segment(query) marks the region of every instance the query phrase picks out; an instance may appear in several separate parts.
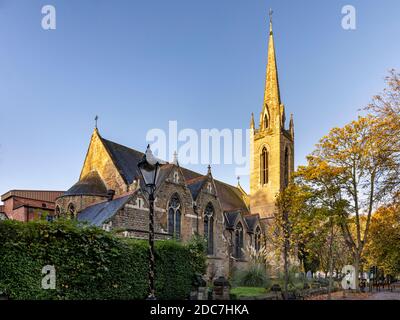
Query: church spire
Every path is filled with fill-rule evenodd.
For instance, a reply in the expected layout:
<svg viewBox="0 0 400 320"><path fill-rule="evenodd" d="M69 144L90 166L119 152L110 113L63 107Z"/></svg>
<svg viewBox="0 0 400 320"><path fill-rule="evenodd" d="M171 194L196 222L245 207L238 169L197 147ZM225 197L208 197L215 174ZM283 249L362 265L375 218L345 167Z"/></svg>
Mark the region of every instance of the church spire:
<svg viewBox="0 0 400 320"><path fill-rule="evenodd" d="M270 8L270 29L269 33L268 56L268 60L266 76L264 103L265 104L271 107L275 106L279 107L281 103L278 77L278 73L276 59L274 42L272 20L272 16L273 12Z"/></svg>
<svg viewBox="0 0 400 320"><path fill-rule="evenodd" d="M289 126L289 131L292 138L294 141L294 123L293 114L291 114Z"/></svg>

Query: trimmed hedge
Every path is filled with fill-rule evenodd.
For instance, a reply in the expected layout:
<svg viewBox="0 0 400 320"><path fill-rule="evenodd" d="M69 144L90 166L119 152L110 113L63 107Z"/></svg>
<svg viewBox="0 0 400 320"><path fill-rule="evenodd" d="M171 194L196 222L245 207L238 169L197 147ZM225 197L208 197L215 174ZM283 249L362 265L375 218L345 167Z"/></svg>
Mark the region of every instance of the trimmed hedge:
<svg viewBox="0 0 400 320"><path fill-rule="evenodd" d="M148 291L148 245L146 241L119 238L98 228L85 225L79 225L75 222L59 220L54 222L38 221L26 223L7 221L0 222L0 293L11 299L66 299L70 300L89 299L143 299L147 297ZM158 299L186 299L189 295L194 274L205 272L205 255L201 245L194 241L186 245L173 241L158 241L156 245L156 294ZM41 272L45 265L53 265L56 270L56 290L42 289L41 283L44 276Z"/></svg>

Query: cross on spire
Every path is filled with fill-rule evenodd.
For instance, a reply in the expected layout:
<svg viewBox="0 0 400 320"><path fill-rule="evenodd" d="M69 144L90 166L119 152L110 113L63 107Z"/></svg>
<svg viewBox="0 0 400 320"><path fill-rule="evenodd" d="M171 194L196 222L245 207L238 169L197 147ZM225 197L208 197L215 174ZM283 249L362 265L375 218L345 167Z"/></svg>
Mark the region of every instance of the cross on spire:
<svg viewBox="0 0 400 320"><path fill-rule="evenodd" d="M274 11L273 12L272 8L269 9L269 15L270 21L272 24L272 18Z"/></svg>
<svg viewBox="0 0 400 320"><path fill-rule="evenodd" d="M96 115L94 121L95 119L95 127L97 130L97 123L99 118L98 115Z"/></svg>

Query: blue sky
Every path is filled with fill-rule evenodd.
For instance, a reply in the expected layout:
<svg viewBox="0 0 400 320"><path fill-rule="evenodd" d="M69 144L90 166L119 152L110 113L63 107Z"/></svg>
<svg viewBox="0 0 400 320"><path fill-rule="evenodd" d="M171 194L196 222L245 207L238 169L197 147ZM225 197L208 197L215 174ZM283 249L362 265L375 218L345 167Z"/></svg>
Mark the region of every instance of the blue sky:
<svg viewBox="0 0 400 320"><path fill-rule="evenodd" d="M169 120L177 120L179 129L224 128L248 129L251 111L258 115L262 105L267 53L268 9L274 8L274 30L282 98L288 113L294 113L296 133L296 164L302 164L316 142L334 126L340 126L356 117L360 108L368 103L372 95L382 90L384 77L390 68L400 69L400 18L400 0L325 1L315 0L250 0L153 0L149 1L63 0L0 0L0 194L14 188L67 190L78 178L94 124L94 116L98 113L100 133L106 138L144 151L146 145L145 138L148 130L154 128L167 129ZM347 31L341 27L341 8L349 3L357 9L357 30ZM46 31L41 28L41 7L48 4L56 6L57 30ZM234 166L213 166L214 177L235 184ZM201 172L206 172L206 165L191 167ZM243 177L242 184L248 187L248 177Z"/></svg>

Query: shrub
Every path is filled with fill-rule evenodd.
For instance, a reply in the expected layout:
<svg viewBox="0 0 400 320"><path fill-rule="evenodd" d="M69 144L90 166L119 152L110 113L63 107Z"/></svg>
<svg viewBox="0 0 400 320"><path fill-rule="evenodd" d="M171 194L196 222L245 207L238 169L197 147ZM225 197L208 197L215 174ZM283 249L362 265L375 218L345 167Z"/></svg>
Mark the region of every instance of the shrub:
<svg viewBox="0 0 400 320"><path fill-rule="evenodd" d="M11 299L144 299L148 292L148 245L146 241L119 238L98 228L85 225L79 225L75 222L58 220L52 223L45 221L39 221L24 223L13 221L4 221L0 223L0 291ZM194 274L200 270L200 265L192 262L201 260L198 252L188 245L183 245L174 241L160 241L155 243L156 255L156 294L159 299L183 299L189 295ZM44 265L54 265L56 270L56 290L45 290L40 287L43 275L41 271Z"/></svg>
<svg viewBox="0 0 400 320"><path fill-rule="evenodd" d="M233 279L233 284L237 287L259 287L266 288L269 284L269 279L268 279L265 267L259 264L251 264L247 269L243 270L239 270L235 272Z"/></svg>

